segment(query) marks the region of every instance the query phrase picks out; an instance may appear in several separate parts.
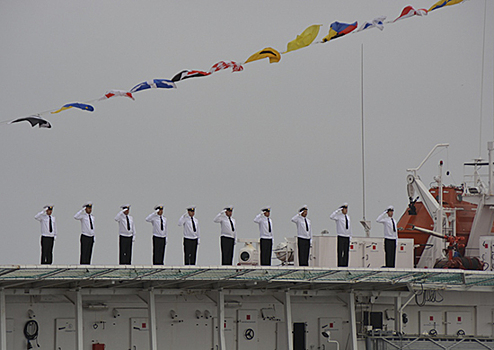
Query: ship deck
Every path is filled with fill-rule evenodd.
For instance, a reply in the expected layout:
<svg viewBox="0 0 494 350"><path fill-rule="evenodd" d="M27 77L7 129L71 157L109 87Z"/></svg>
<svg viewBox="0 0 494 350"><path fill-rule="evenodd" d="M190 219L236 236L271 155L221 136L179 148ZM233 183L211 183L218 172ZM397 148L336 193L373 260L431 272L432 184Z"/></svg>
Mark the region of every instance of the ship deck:
<svg viewBox="0 0 494 350"><path fill-rule="evenodd" d="M253 266L157 266L129 265L125 266L37 265L0 266L0 287L3 291L25 289L123 289L130 288L134 289L149 288L165 290L169 289L188 290L242 290L283 291L289 289L293 291L386 291L439 290L481 292L494 292L494 271L484 271L430 269L364 268L327 268L283 266L279 267Z"/></svg>

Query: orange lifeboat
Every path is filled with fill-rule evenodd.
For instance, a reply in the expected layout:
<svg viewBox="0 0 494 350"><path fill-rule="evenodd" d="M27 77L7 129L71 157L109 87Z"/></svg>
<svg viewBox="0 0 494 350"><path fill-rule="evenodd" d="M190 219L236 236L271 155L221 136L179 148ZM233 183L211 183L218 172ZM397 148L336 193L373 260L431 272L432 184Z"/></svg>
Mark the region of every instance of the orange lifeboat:
<svg viewBox="0 0 494 350"><path fill-rule="evenodd" d="M413 226L433 230L434 226L433 220L422 202L417 202L410 199L410 203L408 209L401 217L398 223L399 233L399 238L414 238L415 247L415 264L416 266L428 242L429 234L420 232L413 229ZM476 211L477 205L464 201L462 197L463 191L463 186L443 186L443 207L448 208L455 209L456 215L456 235L459 237L464 237L465 244L468 244L468 240L473 221ZM432 187L428 191L439 201L439 187ZM460 255L464 255L464 251L460 251Z"/></svg>

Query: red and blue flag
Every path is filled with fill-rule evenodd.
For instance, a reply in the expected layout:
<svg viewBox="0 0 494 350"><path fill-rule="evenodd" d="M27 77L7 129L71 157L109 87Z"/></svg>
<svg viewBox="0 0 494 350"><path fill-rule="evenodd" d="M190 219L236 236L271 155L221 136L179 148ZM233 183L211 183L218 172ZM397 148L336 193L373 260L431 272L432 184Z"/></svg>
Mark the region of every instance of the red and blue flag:
<svg viewBox="0 0 494 350"><path fill-rule="evenodd" d="M338 21L334 22L330 25L330 29L328 35L323 38L322 41L323 43L340 37L350 33L351 32L356 29L358 24L356 20L354 23L345 23L337 22Z"/></svg>

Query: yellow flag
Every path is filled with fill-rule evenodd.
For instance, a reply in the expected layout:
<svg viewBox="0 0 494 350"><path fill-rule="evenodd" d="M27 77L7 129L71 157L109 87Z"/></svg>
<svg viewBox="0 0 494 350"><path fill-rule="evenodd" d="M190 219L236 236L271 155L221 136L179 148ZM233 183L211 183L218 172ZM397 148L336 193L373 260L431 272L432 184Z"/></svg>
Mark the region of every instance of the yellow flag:
<svg viewBox="0 0 494 350"><path fill-rule="evenodd" d="M62 107L58 110L51 112L51 114L55 114L68 109L72 108L71 106L65 107L67 106L64 106Z"/></svg>
<svg viewBox="0 0 494 350"><path fill-rule="evenodd" d="M268 47L250 56L245 62L246 63L258 60L265 58L269 58L270 63L276 63L280 61L281 59L281 54L276 50L272 48Z"/></svg>
<svg viewBox="0 0 494 350"><path fill-rule="evenodd" d="M445 6L449 6L461 3L461 2L465 0L441 0L436 3L428 10L429 12L434 10Z"/></svg>
<svg viewBox="0 0 494 350"><path fill-rule="evenodd" d="M296 39L295 39L287 44L287 48L286 52L294 51L307 46L311 44L315 39L317 36L322 25L312 25L307 28L299 35L297 35Z"/></svg>

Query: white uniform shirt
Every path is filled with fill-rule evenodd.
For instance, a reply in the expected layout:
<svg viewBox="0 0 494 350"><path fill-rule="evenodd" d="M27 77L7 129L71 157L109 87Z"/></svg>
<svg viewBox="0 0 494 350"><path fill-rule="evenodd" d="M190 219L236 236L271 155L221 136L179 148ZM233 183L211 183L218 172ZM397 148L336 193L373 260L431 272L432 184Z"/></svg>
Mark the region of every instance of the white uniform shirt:
<svg viewBox="0 0 494 350"><path fill-rule="evenodd" d="M272 221L270 218L265 216L264 213L260 213L255 217L254 222L259 225L260 237L260 238L265 239L273 239L273 226ZM271 227L271 232L269 231L269 227Z"/></svg>
<svg viewBox="0 0 494 350"><path fill-rule="evenodd" d="M129 215L125 215L123 210L116 215L115 219L119 224L119 235L126 237L132 237L134 242L135 238L135 234L136 232L133 217ZM130 225L130 230L128 230L127 220L127 216L128 217Z"/></svg>
<svg viewBox="0 0 494 350"><path fill-rule="evenodd" d="M226 215L224 211L222 211L215 217L213 221L216 223L220 223L221 225L221 236L232 238L236 239L236 222L234 218L233 217L229 217ZM233 224L234 229L235 227L235 231L232 230L232 222ZM230 221L231 218L231 223Z"/></svg>
<svg viewBox="0 0 494 350"><path fill-rule="evenodd" d="M297 226L297 236L301 238L308 239L312 242L312 235L311 222L309 218L307 217L304 218L302 215L298 214L291 219L292 223L293 221Z"/></svg>
<svg viewBox="0 0 494 350"><path fill-rule="evenodd" d="M81 224L81 233L86 236L93 237L94 237L94 217L93 215L86 213L86 212L85 208L83 208L74 215L74 219L79 220L80 220ZM92 226L93 228L91 228L91 223L92 221ZM91 222L90 222L89 218L91 218Z"/></svg>
<svg viewBox="0 0 494 350"><path fill-rule="evenodd" d="M195 217L191 217L186 213L179 219L178 226L183 226L183 230L184 238L191 239L197 239L199 244L200 242L200 231L198 221ZM193 220L194 222L196 230L197 231L194 231L192 223Z"/></svg>
<svg viewBox="0 0 494 350"><path fill-rule="evenodd" d="M56 238L57 232L55 217L51 215L51 216L47 215L45 211L42 211L37 214L36 214L34 218L41 223L41 235L47 237L52 237ZM52 227L52 231L51 233L49 229L50 225L50 219L51 217Z"/></svg>
<svg viewBox="0 0 494 350"><path fill-rule="evenodd" d="M167 233L167 220L163 215L159 215L155 212L152 213L146 217L146 221L151 223L153 227L153 235L157 237L165 238L165 242L166 241ZM161 229L162 224L160 223L163 222L163 229Z"/></svg>
<svg viewBox="0 0 494 350"><path fill-rule="evenodd" d="M389 217L389 216L385 210L376 220L376 222L381 223L384 225L384 238L396 240L397 238L397 226L396 221L393 217Z"/></svg>
<svg viewBox="0 0 494 350"><path fill-rule="evenodd" d="M347 237L352 237L350 218L348 214L343 214L341 208L339 208L330 215L330 219L336 221L336 231L338 236ZM346 227L346 222L348 222L348 230Z"/></svg>

